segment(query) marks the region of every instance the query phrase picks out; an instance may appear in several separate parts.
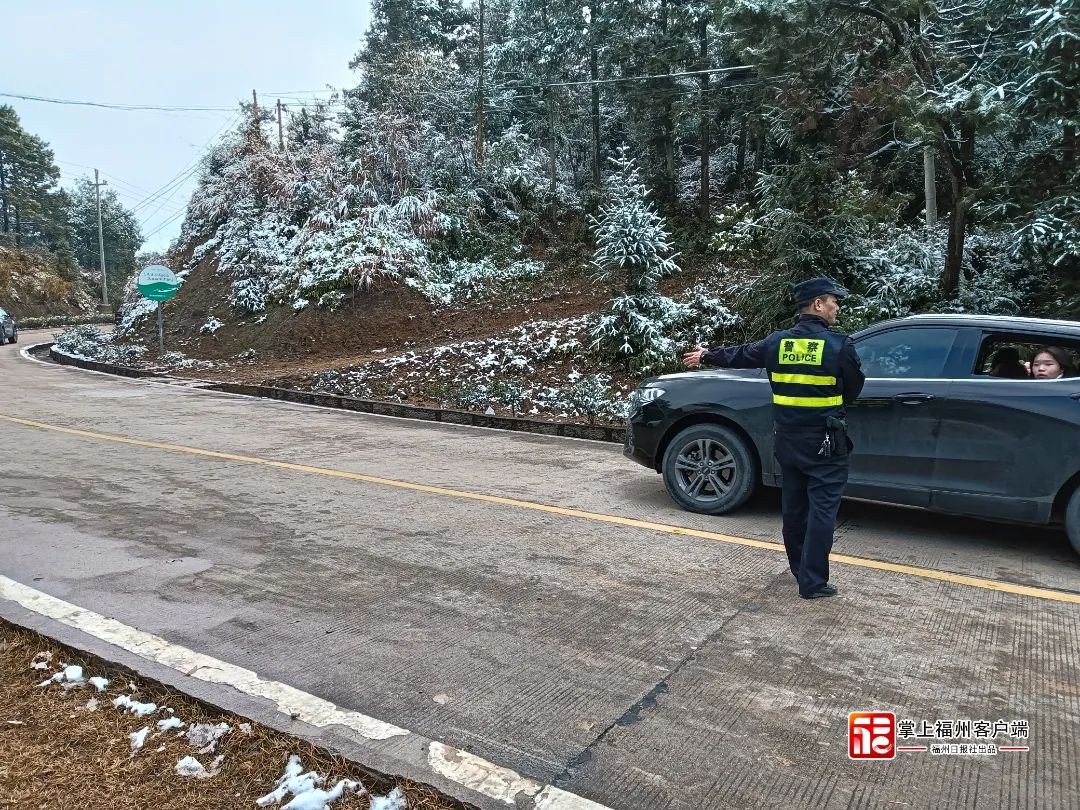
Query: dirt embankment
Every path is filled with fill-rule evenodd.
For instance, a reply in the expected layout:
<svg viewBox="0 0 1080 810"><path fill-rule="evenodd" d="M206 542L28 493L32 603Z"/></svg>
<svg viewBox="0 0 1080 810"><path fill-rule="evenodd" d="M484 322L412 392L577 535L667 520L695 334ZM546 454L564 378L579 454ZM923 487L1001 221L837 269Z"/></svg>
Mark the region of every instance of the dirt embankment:
<svg viewBox="0 0 1080 810"><path fill-rule="evenodd" d="M0 305L17 319L30 316L83 314L95 311L96 301L81 270L67 267L53 254L43 251L0 246Z"/></svg>
<svg viewBox="0 0 1080 810"><path fill-rule="evenodd" d="M227 303L228 281L218 275L212 261L205 261L191 272L177 296L164 306L166 350L182 352L189 357L215 361L215 367L178 371L202 378L255 382L345 367L404 351L420 350L463 340L474 340L501 334L526 321L573 317L603 309L611 292L596 285L579 270L558 271L516 292L461 306L436 307L414 289L389 279L351 294L340 308L332 311L309 306L298 312L284 306L272 306L264 313L239 316ZM153 319L147 318L136 339L157 353L157 334ZM200 331L213 317L224 324L211 333Z"/></svg>

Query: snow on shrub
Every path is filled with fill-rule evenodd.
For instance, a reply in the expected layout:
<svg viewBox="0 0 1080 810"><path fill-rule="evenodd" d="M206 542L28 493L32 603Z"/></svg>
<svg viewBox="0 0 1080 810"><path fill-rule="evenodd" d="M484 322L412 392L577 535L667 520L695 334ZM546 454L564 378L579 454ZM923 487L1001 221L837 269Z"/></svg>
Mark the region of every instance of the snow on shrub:
<svg viewBox="0 0 1080 810"><path fill-rule="evenodd" d="M442 263L429 265L419 271L415 277L406 279L406 284L416 289L431 301L438 304L447 305L466 300L478 300L495 294L507 285L540 276L545 270L543 263L527 259L515 261L501 268L491 257L485 257L477 261L458 260L450 259Z"/></svg>
<svg viewBox="0 0 1080 810"><path fill-rule="evenodd" d="M113 334L104 332L92 325L78 325L54 336L54 348L66 355L87 360L123 365L137 361L146 351L144 346L115 345Z"/></svg>

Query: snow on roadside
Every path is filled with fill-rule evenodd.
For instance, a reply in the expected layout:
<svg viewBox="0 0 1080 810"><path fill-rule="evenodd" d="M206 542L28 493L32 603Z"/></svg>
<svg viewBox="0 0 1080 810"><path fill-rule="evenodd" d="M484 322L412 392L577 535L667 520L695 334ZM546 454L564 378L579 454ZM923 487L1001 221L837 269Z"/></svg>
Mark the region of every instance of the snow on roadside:
<svg viewBox="0 0 1080 810"><path fill-rule="evenodd" d="M281 806L279 810L332 810L331 805L347 794L360 795L367 791L359 781L340 779L330 788L324 787L327 777L314 771L304 772L299 755L290 756L284 772L276 781L273 790L255 801L258 807ZM134 700L127 694L121 694L111 701L111 705L122 712L147 717L161 711L173 715L143 726L127 735L131 758L144 750L147 740L173 730L187 729L179 733L199 755L213 753L218 742L233 729L228 722L189 724L173 714L172 709L153 703ZM60 662L60 670L39 683L40 688L60 683L65 689L90 684L102 693L110 684L109 679L97 676L87 678L82 666ZM201 780L211 779L219 774L225 759L225 754L219 754L206 766L194 755L186 755L176 761L172 771L181 778ZM386 796L370 798L371 810L406 810L407 803L400 787L396 787ZM36 670L48 669L52 661L51 653L41 652L34 656L30 668ZM98 698L92 697L76 711L96 711L100 704ZM251 723L238 723L237 730L246 735L252 734ZM164 753L168 748L163 743L152 753ZM135 683L129 683L130 690L138 689Z"/></svg>
<svg viewBox="0 0 1080 810"><path fill-rule="evenodd" d="M194 724L189 727L186 736L190 745L198 749L198 753L203 754L212 753L221 737L228 733L232 729L228 723L222 722L217 724Z"/></svg>
<svg viewBox="0 0 1080 810"><path fill-rule="evenodd" d="M201 762L194 757L189 755L182 758L173 767L178 776L200 779L208 779L217 775L220 771L220 767L224 759L224 755L220 755L213 760L209 768L204 767Z"/></svg>
<svg viewBox="0 0 1080 810"><path fill-rule="evenodd" d="M83 669L81 666L73 665L69 665L38 684L39 687L46 687L53 683L60 683L65 690L82 686L86 683Z"/></svg>
<svg viewBox="0 0 1080 810"><path fill-rule="evenodd" d="M173 729L178 729L186 726L185 722L176 717L169 717L169 718L158 721L157 726L159 733L163 733Z"/></svg>
<svg viewBox="0 0 1080 810"><path fill-rule="evenodd" d="M41 651L36 653L30 665L30 669L41 670L47 669L51 666L52 656L52 652L46 651Z"/></svg>
<svg viewBox="0 0 1080 810"><path fill-rule="evenodd" d="M395 787L386 797L374 797L372 798L369 810L406 810L407 806L406 800L400 787Z"/></svg>
<svg viewBox="0 0 1080 810"><path fill-rule="evenodd" d="M158 707L155 703L145 703L134 701L127 695L120 695L112 701L113 706L119 709L141 716L147 716L152 714L157 711Z"/></svg>
<svg viewBox="0 0 1080 810"><path fill-rule="evenodd" d="M366 791L359 782L345 779L339 780L330 790L325 790L320 787L325 781L325 777L313 771L304 772L298 755L290 756L284 772L275 784L275 788L269 793L256 800L256 806L267 807L281 802L290 792L294 796L281 810L329 810L329 804L343 796L346 791L359 794Z"/></svg>
<svg viewBox="0 0 1080 810"><path fill-rule="evenodd" d="M133 754L144 746L146 740L151 730L149 726L145 726L135 732L128 734L131 750Z"/></svg>

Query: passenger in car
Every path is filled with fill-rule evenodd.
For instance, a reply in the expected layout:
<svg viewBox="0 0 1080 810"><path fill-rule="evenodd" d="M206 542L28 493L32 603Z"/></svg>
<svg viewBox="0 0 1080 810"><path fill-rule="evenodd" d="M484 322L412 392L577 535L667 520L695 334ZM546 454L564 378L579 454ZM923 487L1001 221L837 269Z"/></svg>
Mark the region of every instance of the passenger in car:
<svg viewBox="0 0 1080 810"><path fill-rule="evenodd" d="M1076 370L1068 351L1060 347L1052 346L1038 348L1031 363L1032 375L1036 380L1045 380L1076 376Z"/></svg>
<svg viewBox="0 0 1080 810"><path fill-rule="evenodd" d="M1018 349L1011 346L1006 346L997 350L992 357L989 376L1016 379L1025 379L1029 377L1028 371L1021 361Z"/></svg>

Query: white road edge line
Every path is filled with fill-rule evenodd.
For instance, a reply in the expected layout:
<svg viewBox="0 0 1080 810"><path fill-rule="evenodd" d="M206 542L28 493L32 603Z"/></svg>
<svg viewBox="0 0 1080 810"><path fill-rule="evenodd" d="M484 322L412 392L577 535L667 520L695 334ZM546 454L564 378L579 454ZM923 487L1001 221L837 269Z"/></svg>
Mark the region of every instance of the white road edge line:
<svg viewBox="0 0 1080 810"><path fill-rule="evenodd" d="M410 736L426 742L429 768L435 773L473 791L514 807L522 794L532 799L534 810L612 810L605 806L555 787L538 782L462 749L423 737L403 728L354 711L343 709L328 701L283 683L264 679L255 672L169 642L163 638L134 628L0 575L0 597L143 658L168 667L188 676L211 683L227 685L245 694L270 700L286 716L320 728L335 725L346 726L367 739L382 740L402 736Z"/></svg>
<svg viewBox="0 0 1080 810"><path fill-rule="evenodd" d="M583 442L617 448L621 448L620 444L603 440L516 431L475 425L467 425L450 422L440 422L382 414L367 413L340 408L334 408L306 403L298 403L250 395L204 390L193 385L189 387L164 386L174 391L188 391L195 395L214 395L247 401L251 403L315 409L325 413L334 413L362 417L370 417L443 427L496 432L503 435L510 434L569 442ZM27 345L20 352L20 356L29 361L53 368L100 375L123 382L144 385L154 385L154 378L133 378L41 360L27 354L30 350L49 342ZM196 381L212 385L220 381Z"/></svg>

